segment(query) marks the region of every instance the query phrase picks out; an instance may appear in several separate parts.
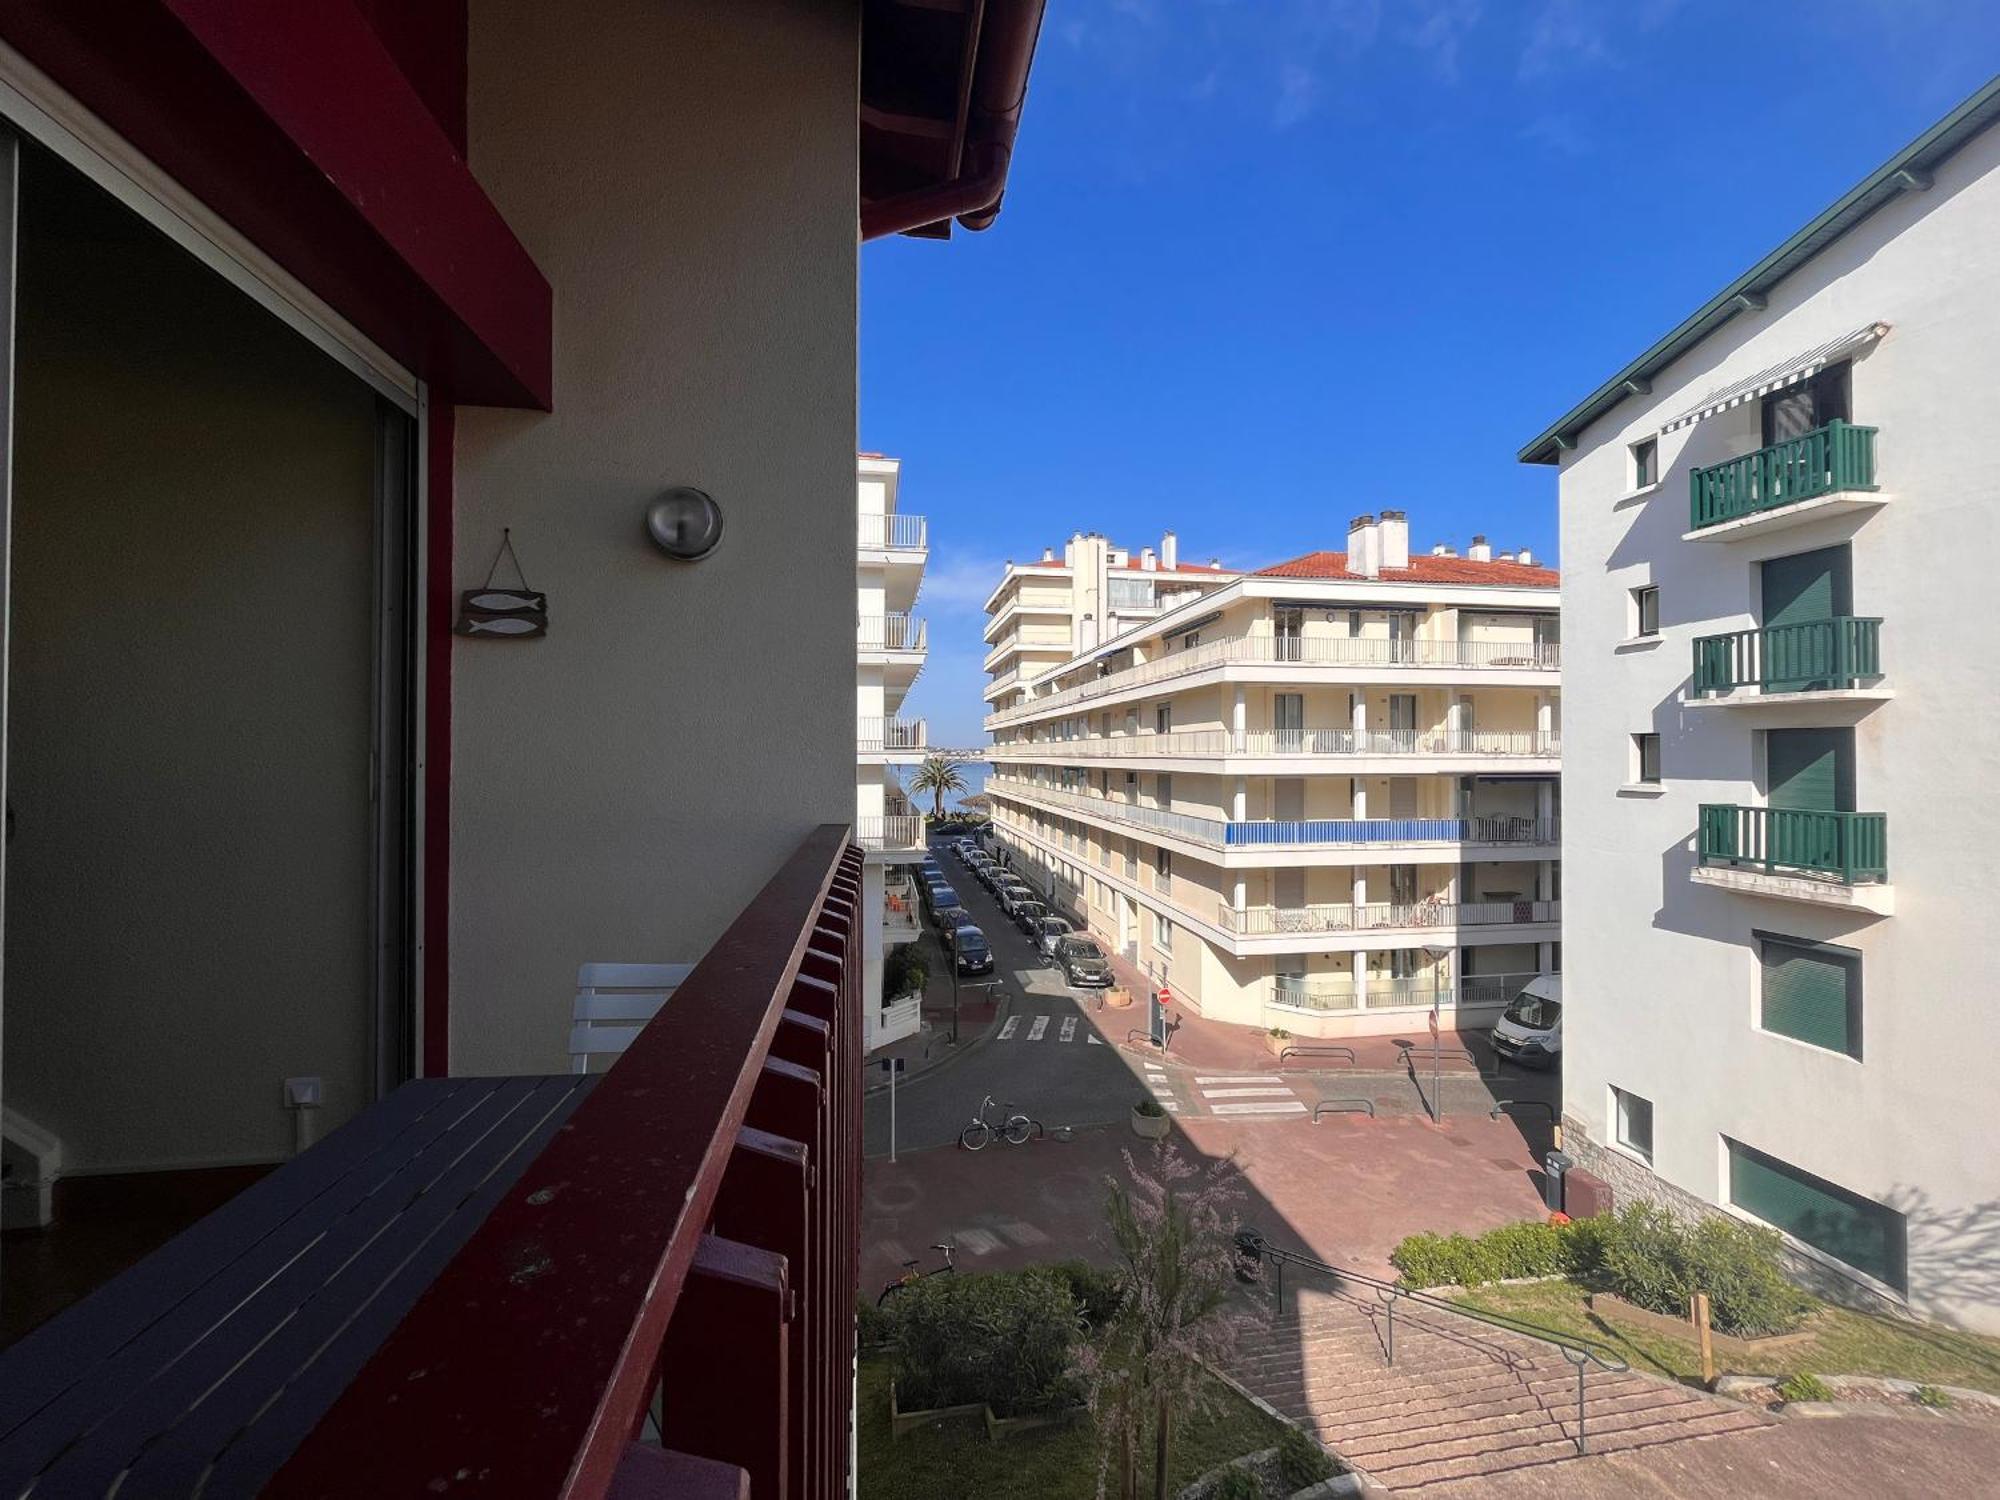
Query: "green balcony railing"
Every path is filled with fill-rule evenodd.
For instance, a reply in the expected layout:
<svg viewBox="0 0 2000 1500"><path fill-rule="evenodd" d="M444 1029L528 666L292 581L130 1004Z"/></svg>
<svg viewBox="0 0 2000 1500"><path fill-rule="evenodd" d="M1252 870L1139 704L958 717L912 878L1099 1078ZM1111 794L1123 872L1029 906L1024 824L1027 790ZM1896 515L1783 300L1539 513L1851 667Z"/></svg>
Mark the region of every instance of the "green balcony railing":
<svg viewBox="0 0 2000 1500"><path fill-rule="evenodd" d="M1706 636L1694 640L1692 692L1696 697L1754 686L1773 694L1849 689L1880 678L1880 618L1838 617Z"/></svg>
<svg viewBox="0 0 2000 1500"><path fill-rule="evenodd" d="M1763 870L1772 873L1798 873L1835 878L1846 884L1886 882L1886 814L1703 804L1699 810L1698 854L1701 864Z"/></svg>
<svg viewBox="0 0 2000 1500"><path fill-rule="evenodd" d="M1801 436L1728 461L1691 471L1691 529L1699 530L1835 492L1875 489L1874 462L1875 428L1855 426L1838 419Z"/></svg>

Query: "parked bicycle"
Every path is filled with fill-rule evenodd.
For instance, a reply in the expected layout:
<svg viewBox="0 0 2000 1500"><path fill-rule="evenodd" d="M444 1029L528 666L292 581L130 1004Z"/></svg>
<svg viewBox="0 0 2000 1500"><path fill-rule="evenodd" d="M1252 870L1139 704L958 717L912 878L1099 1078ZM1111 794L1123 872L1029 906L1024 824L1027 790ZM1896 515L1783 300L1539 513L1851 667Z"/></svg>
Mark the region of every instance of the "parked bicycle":
<svg viewBox="0 0 2000 1500"><path fill-rule="evenodd" d="M904 1269L901 1275L888 1282L878 1296L878 1306L882 1305L894 1294L928 1276L948 1275L954 1273L953 1257L956 1245L950 1243L938 1243L929 1247L943 1253L944 1264L929 1271L918 1270L919 1262L915 1259L903 1262Z"/></svg>
<svg viewBox="0 0 2000 1500"><path fill-rule="evenodd" d="M1010 1144L1019 1145L1044 1132L1042 1125L1025 1114L1015 1113L997 1121L988 1118L990 1112L998 1106L994 1096L988 1094L971 1122L960 1135L959 1143L964 1150L973 1151L983 1149L996 1135ZM1015 1107L1010 1103L1003 1108L1011 1110Z"/></svg>

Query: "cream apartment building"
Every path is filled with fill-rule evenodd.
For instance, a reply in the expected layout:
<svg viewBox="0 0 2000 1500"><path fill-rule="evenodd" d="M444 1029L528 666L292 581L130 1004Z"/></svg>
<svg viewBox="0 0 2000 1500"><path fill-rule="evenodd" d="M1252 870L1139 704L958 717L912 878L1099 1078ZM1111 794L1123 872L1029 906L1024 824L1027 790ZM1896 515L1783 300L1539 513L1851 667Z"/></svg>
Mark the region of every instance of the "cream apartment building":
<svg viewBox="0 0 2000 1500"><path fill-rule="evenodd" d="M990 678L983 697L1001 710L1023 699L1030 684L1058 666L1189 598L1212 591L1239 576L1212 559L1205 563L1181 564L1176 533L1168 531L1157 551L1149 545L1134 553L1094 533L1076 533L1065 543L1060 560L1050 548L1036 562L1008 565L984 607L989 619L983 635L990 648L983 665Z"/></svg>
<svg viewBox="0 0 2000 1500"><path fill-rule="evenodd" d="M1990 85L1803 227L1528 445L1524 460L1559 465L1567 647L1564 864L1569 878L1564 1102L1567 1146L1626 1196L1650 1196L1695 1213L1721 1208L1784 1230L1802 1267L1827 1288L2000 1333L2000 1107L1989 1076L2000 1033L1977 933L1988 930L1996 746L1985 599L1999 542L1990 409L2000 331L1994 247L2000 233L2000 84Z"/></svg>
<svg viewBox="0 0 2000 1500"><path fill-rule="evenodd" d="M919 936L915 891L908 869L925 857L924 821L903 792L897 768L921 762L928 742L925 721L903 714L905 700L924 664L927 650L926 624L913 613L928 555L927 519L898 510L900 460L868 452L857 459L857 612L855 828L865 855L864 880L864 1042L871 1049L917 1030L918 1006L908 1004L889 1014L878 1007L885 949Z"/></svg>
<svg viewBox="0 0 2000 1500"><path fill-rule="evenodd" d="M1445 547L1412 558L1407 517L1394 510L1353 523L1346 552L1318 552L1228 582L1062 661L988 719L996 833L1064 910L1206 1017L1326 1037L1405 1029L1436 1002L1447 1025L1485 1025L1530 976L1560 968L1558 575L1525 554L1495 556L1482 537L1461 557Z"/></svg>

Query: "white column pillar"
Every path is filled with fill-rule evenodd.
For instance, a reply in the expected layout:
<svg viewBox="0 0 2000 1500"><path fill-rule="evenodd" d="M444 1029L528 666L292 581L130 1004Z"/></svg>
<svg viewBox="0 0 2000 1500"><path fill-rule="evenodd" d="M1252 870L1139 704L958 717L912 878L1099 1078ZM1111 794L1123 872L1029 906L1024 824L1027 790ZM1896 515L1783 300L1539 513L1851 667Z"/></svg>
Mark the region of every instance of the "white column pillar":
<svg viewBox="0 0 2000 1500"><path fill-rule="evenodd" d="M1552 730L1554 722L1554 712L1552 703L1547 694L1537 694L1536 703L1536 727L1539 733L1547 733Z"/></svg>
<svg viewBox="0 0 2000 1500"><path fill-rule="evenodd" d="M1245 686L1237 683L1233 690L1232 721L1233 749L1240 753L1245 749L1247 715Z"/></svg>
<svg viewBox="0 0 2000 1500"><path fill-rule="evenodd" d="M1367 779L1360 777L1353 777L1351 783L1352 818L1357 821L1365 820L1368 816Z"/></svg>
<svg viewBox="0 0 2000 1500"><path fill-rule="evenodd" d="M1357 950L1353 955L1353 984L1355 992L1357 1009L1366 1009L1367 1002L1368 953L1364 950Z"/></svg>
<svg viewBox="0 0 2000 1500"><path fill-rule="evenodd" d="M1358 742L1365 736L1367 729L1367 702L1365 692L1357 691L1352 696L1351 728Z"/></svg>
<svg viewBox="0 0 2000 1500"><path fill-rule="evenodd" d="M1232 889L1232 905L1234 910L1240 914L1246 910L1247 900L1247 882L1245 876L1239 871L1234 878Z"/></svg>
<svg viewBox="0 0 2000 1500"><path fill-rule="evenodd" d="M1358 924L1360 908L1365 907L1368 900L1368 887L1365 867L1356 865L1352 873L1351 899L1356 911L1356 919Z"/></svg>
<svg viewBox="0 0 2000 1500"><path fill-rule="evenodd" d="M1232 821L1243 821L1247 819L1247 778L1239 777L1235 779L1232 799Z"/></svg>

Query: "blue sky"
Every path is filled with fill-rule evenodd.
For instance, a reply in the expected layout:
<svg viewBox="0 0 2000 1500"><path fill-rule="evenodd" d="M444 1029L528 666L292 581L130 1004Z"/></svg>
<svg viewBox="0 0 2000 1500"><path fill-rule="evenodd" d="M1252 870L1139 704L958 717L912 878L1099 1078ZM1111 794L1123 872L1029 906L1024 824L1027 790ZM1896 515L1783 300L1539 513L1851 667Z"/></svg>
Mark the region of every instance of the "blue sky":
<svg viewBox="0 0 2000 1500"><path fill-rule="evenodd" d="M980 606L1006 558L1028 559L1080 527L1138 547L1175 528L1185 556L1256 566L1343 541L1349 516L1391 505L1409 511L1414 546L1488 533L1497 546L1556 551L1552 470L1517 465L1513 453L1582 395L2000 69L2000 4L1962 0L1051 0L1003 215L986 234L872 243L862 255L861 446L904 458L902 508L931 517L931 565L918 610L931 621L931 659L910 701L939 743L982 744Z"/></svg>

